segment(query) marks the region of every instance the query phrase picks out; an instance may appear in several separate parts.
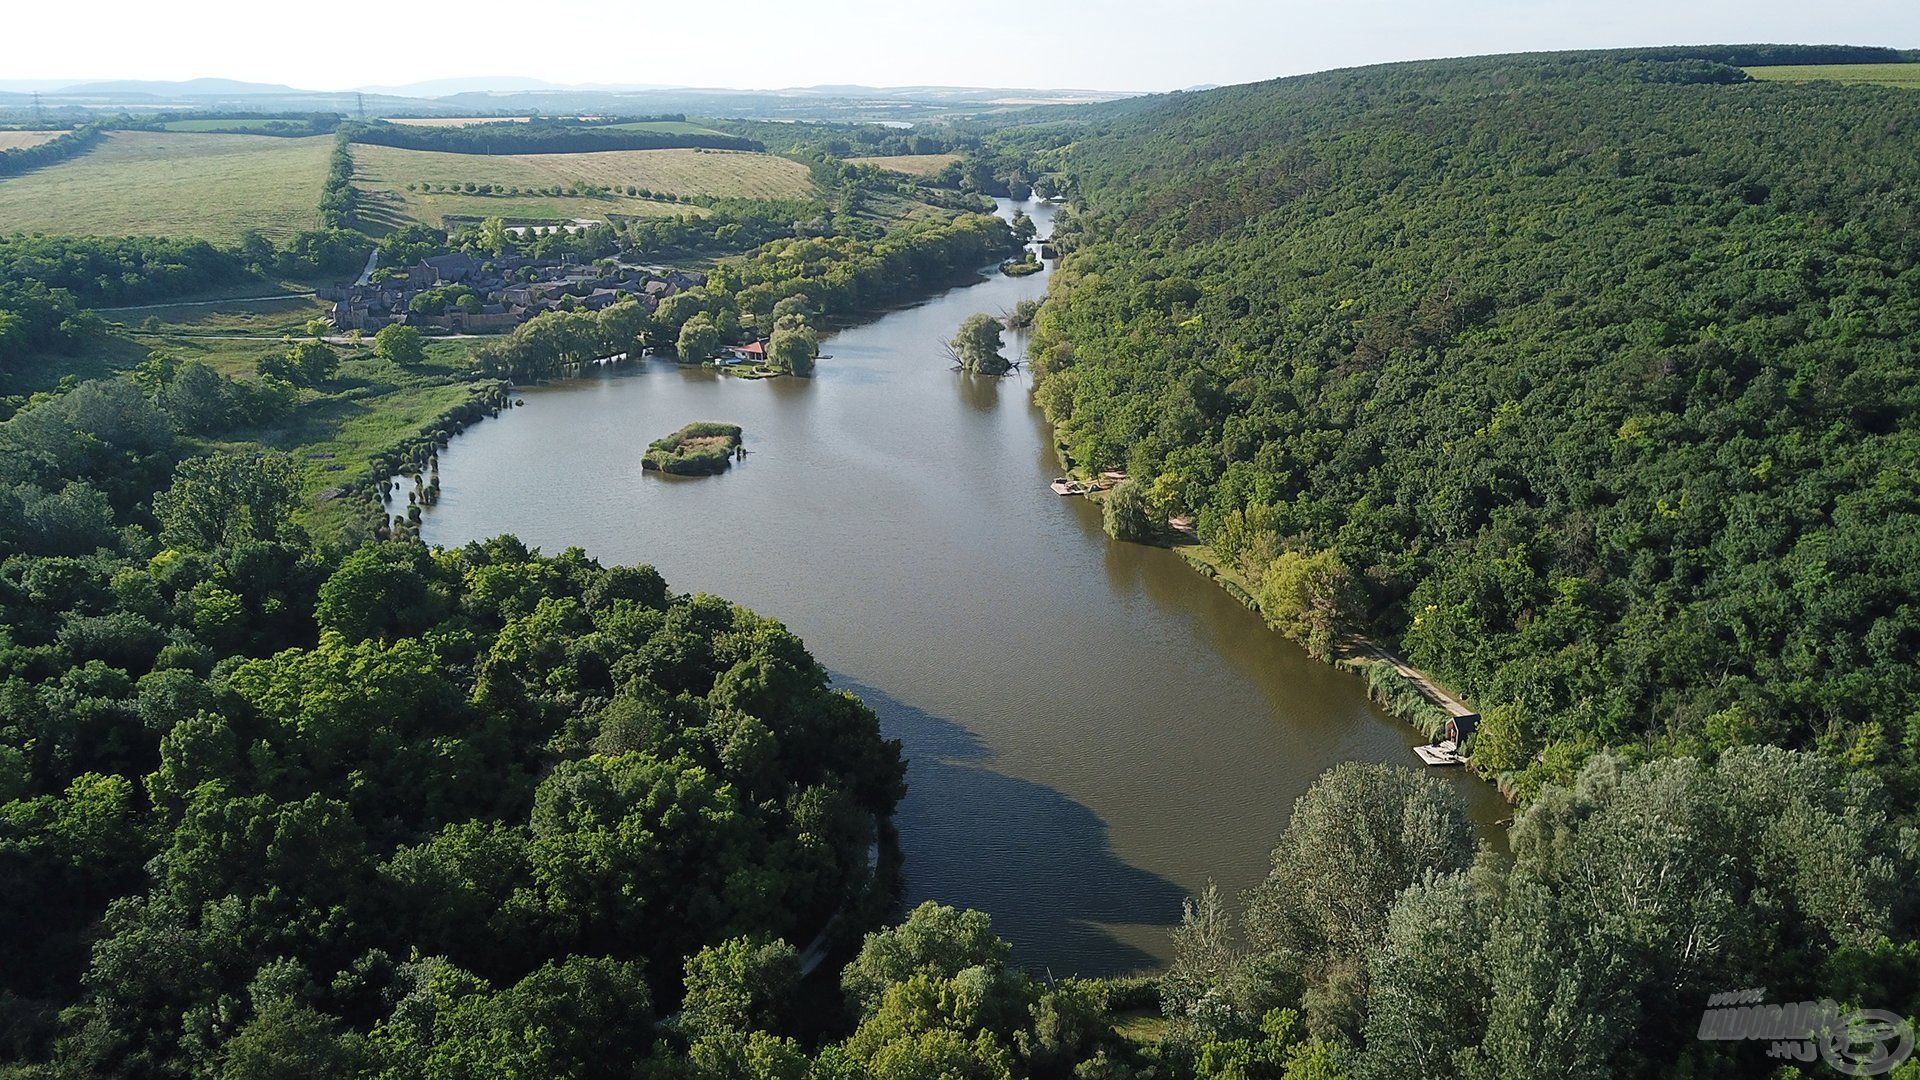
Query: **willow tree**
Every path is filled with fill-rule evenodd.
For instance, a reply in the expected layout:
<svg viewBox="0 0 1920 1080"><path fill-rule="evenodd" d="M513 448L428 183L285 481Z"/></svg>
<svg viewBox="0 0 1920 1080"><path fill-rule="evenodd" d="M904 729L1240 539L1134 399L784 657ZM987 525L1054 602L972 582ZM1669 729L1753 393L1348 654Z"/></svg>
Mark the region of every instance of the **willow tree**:
<svg viewBox="0 0 1920 1080"><path fill-rule="evenodd" d="M802 326L775 331L768 343L768 357L770 365L778 370L801 376L810 375L813 369L817 346L817 337L811 329Z"/></svg>
<svg viewBox="0 0 1920 1080"><path fill-rule="evenodd" d="M955 336L947 343L950 354L965 370L979 374L998 376L1011 371L1012 364L1000 351L1004 347L1001 322L986 313L975 313L964 320Z"/></svg>
<svg viewBox="0 0 1920 1080"><path fill-rule="evenodd" d="M719 331L710 318L703 312L692 317L682 326L678 335L676 350L681 362L699 362L710 358L719 349L721 342Z"/></svg>

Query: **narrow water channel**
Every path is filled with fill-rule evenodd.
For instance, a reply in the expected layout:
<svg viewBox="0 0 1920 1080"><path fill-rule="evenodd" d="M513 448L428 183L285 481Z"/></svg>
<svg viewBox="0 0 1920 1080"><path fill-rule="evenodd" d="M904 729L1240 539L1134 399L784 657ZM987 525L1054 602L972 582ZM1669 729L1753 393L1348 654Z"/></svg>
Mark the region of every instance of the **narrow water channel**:
<svg viewBox="0 0 1920 1080"><path fill-rule="evenodd" d="M992 271L987 279L827 338L815 378L745 381L655 360L521 392L527 404L468 431L441 454L442 501L424 512L423 538L443 546L510 532L550 553L576 545L605 562L652 562L676 590L713 592L786 622L845 686L868 700L909 757L909 792L899 812L909 906L929 898L988 911L1023 963L1060 973L1111 974L1163 964L1182 900L1213 879L1232 892L1258 881L1293 800L1327 767L1352 759L1412 764L1415 735L1368 703L1360 680L1313 661L1167 550L1109 543L1094 504L1047 490L1059 467L1023 374L996 381L951 371L939 346L971 312L998 313L1045 291L1047 273L1012 280ZM694 419L740 423L750 455L726 475L692 481L642 473L645 443ZM1487 826L1506 812L1490 788L1454 774L1477 820ZM1023 204L1045 237L1052 231L1046 204Z"/></svg>

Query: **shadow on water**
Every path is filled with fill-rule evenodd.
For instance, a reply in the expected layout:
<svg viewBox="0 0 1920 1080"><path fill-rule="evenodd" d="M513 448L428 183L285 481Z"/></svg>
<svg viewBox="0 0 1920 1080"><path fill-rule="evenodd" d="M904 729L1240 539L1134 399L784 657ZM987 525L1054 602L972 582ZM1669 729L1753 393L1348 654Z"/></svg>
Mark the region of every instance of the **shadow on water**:
<svg viewBox="0 0 1920 1080"><path fill-rule="evenodd" d="M990 910L997 934L1013 943L1015 963L1086 975L1120 974L1158 966L1155 956L1118 938L1109 928L1118 925L1171 928L1178 920L1186 893L1172 882L1121 860L1113 851L1106 822L1086 806L1049 787L1005 775L991 767L991 754L977 735L958 724L907 704L871 687L836 676L835 684L856 694L878 713L885 736L902 740L908 764L908 793L895 815L905 859L903 909L930 900Z"/></svg>
<svg viewBox="0 0 1920 1080"><path fill-rule="evenodd" d="M957 378L961 391L961 399L973 412L992 413L998 410L1000 403L1000 385L1003 380L999 377L960 372Z"/></svg>

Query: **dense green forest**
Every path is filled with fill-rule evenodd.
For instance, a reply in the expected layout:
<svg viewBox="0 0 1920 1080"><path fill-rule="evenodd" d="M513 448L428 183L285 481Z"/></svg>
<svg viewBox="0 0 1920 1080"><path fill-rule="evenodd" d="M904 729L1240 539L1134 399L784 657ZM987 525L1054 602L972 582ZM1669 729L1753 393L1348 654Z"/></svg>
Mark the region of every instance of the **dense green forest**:
<svg viewBox="0 0 1920 1080"><path fill-rule="evenodd" d="M1920 611L1920 375L1920 192L1919 97L1889 89L1758 85L1696 50L1428 62L1318 75L1092 111L1086 124L1011 132L1000 147L1072 186L1079 217L1058 239L1074 246L1037 321L1036 395L1078 467L1128 469L1154 520L1195 514L1201 538L1270 601L1267 616L1327 652L1345 629L1368 628L1474 700L1487 715L1473 756L1526 796L1603 745L1651 755L1708 755L1760 743L1813 748L1880 775L1910 804L1920 789Z"/></svg>
<svg viewBox="0 0 1920 1080"><path fill-rule="evenodd" d="M47 1058L68 1075L167 1075L212 1072L265 1023L368 1028L410 1075L418 1042L452 1037L417 1028L408 995L464 997L489 984L608 1012L637 1047L653 1041L648 1000L672 1007L687 956L737 935L806 943L842 911L850 934L887 900L872 858L902 787L902 762L865 705L828 687L826 673L780 625L710 596L675 596L649 567L601 567L577 551L542 558L509 538L439 553L405 542L345 550L311 541L293 520L299 501L294 462L272 454L192 453L192 417L177 398L123 378L40 399L0 425L0 462L9 478L0 546L0 907L0 1054Z"/></svg>

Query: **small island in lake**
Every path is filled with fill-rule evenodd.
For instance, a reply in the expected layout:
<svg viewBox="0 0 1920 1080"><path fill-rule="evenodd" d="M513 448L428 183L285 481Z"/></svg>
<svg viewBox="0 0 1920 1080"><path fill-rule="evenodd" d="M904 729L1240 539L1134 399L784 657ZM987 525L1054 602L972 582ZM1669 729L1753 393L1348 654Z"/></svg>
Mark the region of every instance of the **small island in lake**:
<svg viewBox="0 0 1920 1080"><path fill-rule="evenodd" d="M1005 261L1000 266L1001 272L1010 277L1020 277L1040 272L1044 267L1042 263L1032 250L1028 248L1019 259Z"/></svg>
<svg viewBox="0 0 1920 1080"><path fill-rule="evenodd" d="M643 458L643 469L670 474L693 476L718 474L726 470L737 456L743 453L741 446L742 429L737 425L712 422L694 422L665 437L651 443Z"/></svg>

